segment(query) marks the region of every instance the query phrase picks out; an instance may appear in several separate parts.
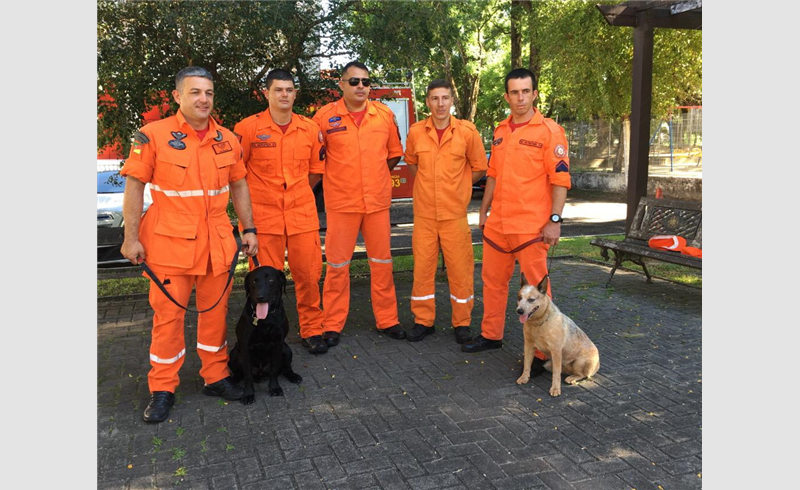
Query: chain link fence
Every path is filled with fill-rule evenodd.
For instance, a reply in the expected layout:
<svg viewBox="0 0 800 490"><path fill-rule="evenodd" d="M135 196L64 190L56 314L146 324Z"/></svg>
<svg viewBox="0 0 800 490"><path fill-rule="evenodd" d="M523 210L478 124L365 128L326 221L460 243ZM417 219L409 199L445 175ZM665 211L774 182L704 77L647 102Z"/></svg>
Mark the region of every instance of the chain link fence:
<svg viewBox="0 0 800 490"><path fill-rule="evenodd" d="M667 117L652 119L650 135L649 174L669 174L702 175L702 107L686 107ZM628 145L620 145L621 140L627 142L630 135L630 123L618 120L614 121L598 119L591 121L560 121L569 141L570 167L571 172L622 172L628 158L624 153Z"/></svg>

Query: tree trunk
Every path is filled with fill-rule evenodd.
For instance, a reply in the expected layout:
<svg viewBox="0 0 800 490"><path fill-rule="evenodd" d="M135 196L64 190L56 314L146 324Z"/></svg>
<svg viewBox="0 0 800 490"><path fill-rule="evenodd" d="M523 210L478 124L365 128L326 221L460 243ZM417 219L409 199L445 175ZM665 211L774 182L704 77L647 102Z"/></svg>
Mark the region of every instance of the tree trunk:
<svg viewBox="0 0 800 490"><path fill-rule="evenodd" d="M517 0L511 0L510 30L511 56L511 70L522 67L522 47L521 30L519 26L524 24L522 3L530 3Z"/></svg>
<svg viewBox="0 0 800 490"><path fill-rule="evenodd" d="M477 111L477 102L480 84L480 79L479 75L468 74L465 81L467 82L462 95L460 103L460 114L463 119L473 122Z"/></svg>

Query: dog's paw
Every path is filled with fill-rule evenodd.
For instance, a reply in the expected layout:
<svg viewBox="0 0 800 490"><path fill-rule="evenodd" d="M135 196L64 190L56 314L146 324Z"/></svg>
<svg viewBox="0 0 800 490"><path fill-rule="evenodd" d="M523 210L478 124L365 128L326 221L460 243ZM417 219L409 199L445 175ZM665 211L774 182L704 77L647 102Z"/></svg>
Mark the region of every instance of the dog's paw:
<svg viewBox="0 0 800 490"><path fill-rule="evenodd" d="M284 396L284 392L283 392L282 388L278 387L277 388L271 389L270 390L270 396Z"/></svg>
<svg viewBox="0 0 800 490"><path fill-rule="evenodd" d="M240 400L243 405L248 405L253 404L255 400L255 396L253 395L244 395Z"/></svg>
<svg viewBox="0 0 800 490"><path fill-rule="evenodd" d="M522 375L516 380L516 384L527 384L529 381L530 377L528 376Z"/></svg>
<svg viewBox="0 0 800 490"><path fill-rule="evenodd" d="M285 376L291 383L298 384L302 382L302 378L299 374L291 372L293 373L289 374L285 375Z"/></svg>
<svg viewBox="0 0 800 490"><path fill-rule="evenodd" d="M561 392L561 387L559 386L551 386L550 390L549 392L552 397L555 397L560 396Z"/></svg>
<svg viewBox="0 0 800 490"><path fill-rule="evenodd" d="M572 385L576 385L580 382L579 381L583 379L583 377L576 375L571 375L565 379L566 382Z"/></svg>

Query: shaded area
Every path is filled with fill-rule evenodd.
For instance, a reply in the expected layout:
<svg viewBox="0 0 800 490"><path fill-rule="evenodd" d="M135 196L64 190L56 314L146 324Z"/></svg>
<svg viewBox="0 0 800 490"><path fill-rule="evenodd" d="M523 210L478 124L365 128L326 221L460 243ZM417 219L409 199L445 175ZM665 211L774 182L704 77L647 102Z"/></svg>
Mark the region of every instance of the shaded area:
<svg viewBox="0 0 800 490"><path fill-rule="evenodd" d="M305 379L300 386L282 382L286 397L270 399L264 386L257 384L255 404L246 407L202 395L196 344L196 315L187 315L185 364L171 420L158 425L145 425L140 418L148 399L147 382L150 310L146 299L98 302L98 489L169 487L262 489L267 488L442 488L565 489L636 488L701 489L701 424L702 402L701 327L702 291L658 280L647 286L643 275L619 270L612 289L602 287L609 269L601 264L556 259L551 269L556 303L591 337L601 352L601 369L593 381L565 387L561 398L548 397L549 373L521 387L514 383L521 369L523 338L517 318L510 308L503 349L475 354L462 354L446 326L450 311L446 284L439 284L437 333L418 343L390 340L374 332L368 277L352 280L352 308L340 345L315 358L299 345L296 310L288 307L291 329L288 340L295 354L294 368ZM410 326L411 273L395 274L401 321ZM229 317L229 342L234 342L233 328L244 301L242 292L233 292ZM475 271L477 298L472 325L482 316L480 264ZM291 289L287 304L295 303Z"/></svg>

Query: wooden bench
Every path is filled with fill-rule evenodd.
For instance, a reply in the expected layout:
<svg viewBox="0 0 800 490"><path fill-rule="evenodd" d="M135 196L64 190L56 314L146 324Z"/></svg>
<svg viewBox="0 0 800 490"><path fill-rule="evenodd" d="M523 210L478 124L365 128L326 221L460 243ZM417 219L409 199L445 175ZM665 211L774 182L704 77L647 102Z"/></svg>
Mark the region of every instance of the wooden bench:
<svg viewBox="0 0 800 490"><path fill-rule="evenodd" d="M646 274L648 284L653 282L643 259L652 259L697 269L702 269L702 259L672 251L652 249L648 245L648 240L654 235L677 235L685 238L688 246L702 248L702 203L695 202L648 198L641 198L636 211L630 230L622 241L602 238L592 239L591 244L601 248L601 254L605 260L609 260L609 249L615 254L615 262L606 285L608 287L618 267L627 260L641 266Z"/></svg>

